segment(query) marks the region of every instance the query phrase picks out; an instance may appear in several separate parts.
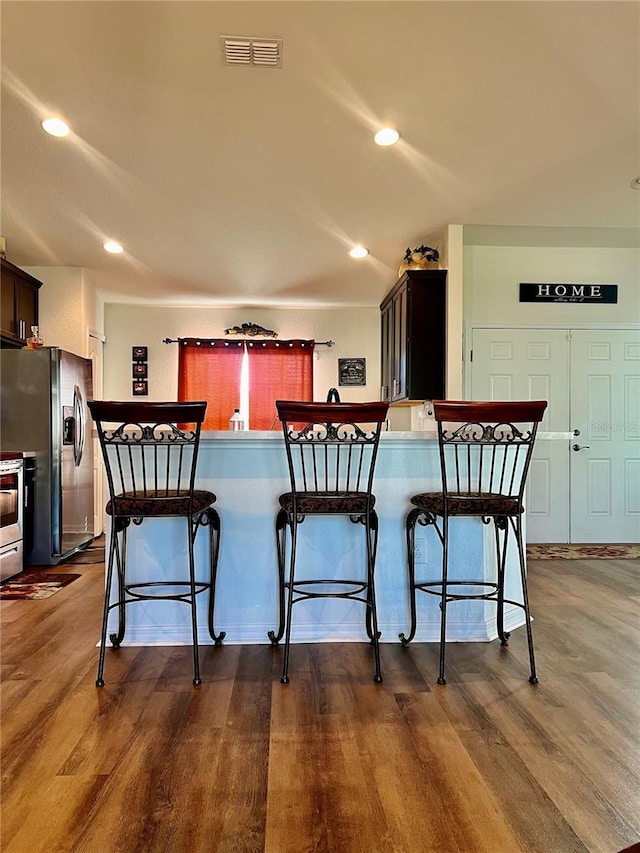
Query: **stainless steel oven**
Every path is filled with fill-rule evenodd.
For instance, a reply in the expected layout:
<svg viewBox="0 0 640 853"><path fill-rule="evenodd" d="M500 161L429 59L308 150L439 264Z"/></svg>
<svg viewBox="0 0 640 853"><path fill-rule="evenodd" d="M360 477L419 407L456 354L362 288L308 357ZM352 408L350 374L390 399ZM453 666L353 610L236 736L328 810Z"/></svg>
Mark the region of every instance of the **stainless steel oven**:
<svg viewBox="0 0 640 853"><path fill-rule="evenodd" d="M22 571L23 565L24 484L24 474L22 453L2 453L0 459L0 582Z"/></svg>

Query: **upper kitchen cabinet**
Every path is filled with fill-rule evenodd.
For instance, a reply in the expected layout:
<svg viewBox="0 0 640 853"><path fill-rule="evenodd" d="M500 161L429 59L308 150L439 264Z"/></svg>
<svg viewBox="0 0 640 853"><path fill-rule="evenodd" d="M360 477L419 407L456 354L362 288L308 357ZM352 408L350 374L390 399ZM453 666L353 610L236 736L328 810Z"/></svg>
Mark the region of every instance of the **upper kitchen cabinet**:
<svg viewBox="0 0 640 853"><path fill-rule="evenodd" d="M446 364L446 270L407 270L381 303L381 353L382 399L391 402L432 400L445 398Z"/></svg>
<svg viewBox="0 0 640 853"><path fill-rule="evenodd" d="M0 336L0 345L4 347L23 347L26 343L26 339L31 333L31 326L38 325L38 292L42 283L27 273L6 260L1 260L1 267Z"/></svg>

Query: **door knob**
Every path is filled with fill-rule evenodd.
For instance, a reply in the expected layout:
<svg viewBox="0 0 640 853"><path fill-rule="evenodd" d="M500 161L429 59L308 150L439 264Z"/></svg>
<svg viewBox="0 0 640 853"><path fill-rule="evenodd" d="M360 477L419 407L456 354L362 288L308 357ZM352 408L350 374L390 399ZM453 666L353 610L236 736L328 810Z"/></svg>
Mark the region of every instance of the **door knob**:
<svg viewBox="0 0 640 853"><path fill-rule="evenodd" d="M573 444L572 446L572 450L577 452L586 449L590 449L590 445L585 445Z"/></svg>

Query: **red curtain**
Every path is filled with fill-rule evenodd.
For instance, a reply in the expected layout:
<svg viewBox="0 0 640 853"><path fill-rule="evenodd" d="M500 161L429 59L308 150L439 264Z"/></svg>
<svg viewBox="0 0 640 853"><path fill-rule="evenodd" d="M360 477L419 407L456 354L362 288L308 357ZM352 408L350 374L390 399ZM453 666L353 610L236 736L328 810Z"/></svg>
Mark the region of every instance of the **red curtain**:
<svg viewBox="0 0 640 853"><path fill-rule="evenodd" d="M226 430L234 408L240 406L241 369L244 352L244 341L231 341L224 339L207 339L185 338L179 340L178 389L178 401L193 401L206 400L208 403L203 430Z"/></svg>
<svg viewBox="0 0 640 853"><path fill-rule="evenodd" d="M268 430L274 428L274 420L277 416L275 405L275 399L313 401L313 360L314 342L309 340L261 340L246 342L249 359L249 429Z"/></svg>

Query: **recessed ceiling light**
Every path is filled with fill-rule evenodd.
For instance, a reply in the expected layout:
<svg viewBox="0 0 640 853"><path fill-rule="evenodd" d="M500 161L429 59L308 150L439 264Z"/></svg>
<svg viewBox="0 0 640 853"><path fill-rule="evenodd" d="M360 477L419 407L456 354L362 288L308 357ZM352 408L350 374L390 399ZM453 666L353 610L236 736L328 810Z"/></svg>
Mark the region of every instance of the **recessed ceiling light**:
<svg viewBox="0 0 640 853"><path fill-rule="evenodd" d="M640 190L640 176L638 176L631 181L630 185L632 189Z"/></svg>
<svg viewBox="0 0 640 853"><path fill-rule="evenodd" d="M49 134L56 137L66 137L70 132L69 126L62 120L58 118L50 118L42 121L41 125L44 130Z"/></svg>
<svg viewBox="0 0 640 853"><path fill-rule="evenodd" d="M107 241L103 244L103 248L108 252L114 254L119 254L124 251L123 246L119 243L115 241Z"/></svg>
<svg viewBox="0 0 640 853"><path fill-rule="evenodd" d="M379 146L386 147L393 145L399 140L400 135L396 129L384 127L375 134L374 140Z"/></svg>
<svg viewBox="0 0 640 853"><path fill-rule="evenodd" d="M362 246L355 246L348 252L352 258L360 259L368 256L369 250Z"/></svg>

